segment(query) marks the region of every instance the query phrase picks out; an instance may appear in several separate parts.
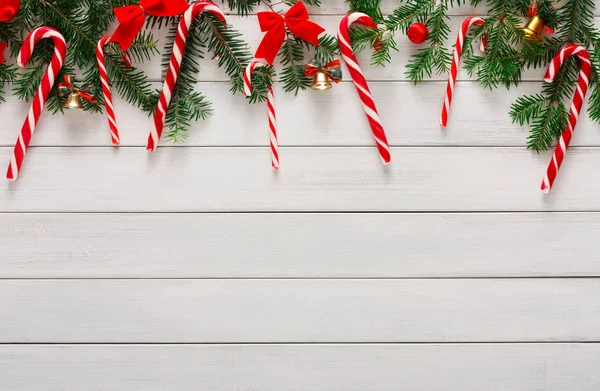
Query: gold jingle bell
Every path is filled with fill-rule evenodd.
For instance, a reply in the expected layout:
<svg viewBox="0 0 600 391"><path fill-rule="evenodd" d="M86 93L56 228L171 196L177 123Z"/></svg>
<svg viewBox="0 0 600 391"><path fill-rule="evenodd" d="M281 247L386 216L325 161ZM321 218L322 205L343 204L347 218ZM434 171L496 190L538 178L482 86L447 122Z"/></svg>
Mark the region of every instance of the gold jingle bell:
<svg viewBox="0 0 600 391"><path fill-rule="evenodd" d="M538 16L532 16L525 26L522 29L526 39L538 41L542 41L542 31L544 30L545 24L544 20Z"/></svg>
<svg viewBox="0 0 600 391"><path fill-rule="evenodd" d="M83 107L81 97L77 92L71 92L67 97L67 98L63 106L64 108L69 109L83 109Z"/></svg>
<svg viewBox="0 0 600 391"><path fill-rule="evenodd" d="M326 72L322 71L320 71L315 74L314 79L312 86L311 86L313 90L319 91L323 91L328 90L332 88L332 85L329 80L329 77Z"/></svg>

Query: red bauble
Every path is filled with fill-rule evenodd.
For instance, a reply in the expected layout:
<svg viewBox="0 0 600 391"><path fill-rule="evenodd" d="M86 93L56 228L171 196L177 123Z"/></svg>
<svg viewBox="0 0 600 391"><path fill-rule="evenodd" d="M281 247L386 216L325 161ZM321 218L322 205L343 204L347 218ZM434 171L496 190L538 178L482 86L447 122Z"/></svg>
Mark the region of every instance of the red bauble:
<svg viewBox="0 0 600 391"><path fill-rule="evenodd" d="M427 26L422 23L417 22L412 24L408 29L407 34L410 41L416 44L424 43L428 37L429 32Z"/></svg>
<svg viewBox="0 0 600 391"><path fill-rule="evenodd" d="M6 22L13 18L18 12L20 8L20 0L0 0L0 22Z"/></svg>

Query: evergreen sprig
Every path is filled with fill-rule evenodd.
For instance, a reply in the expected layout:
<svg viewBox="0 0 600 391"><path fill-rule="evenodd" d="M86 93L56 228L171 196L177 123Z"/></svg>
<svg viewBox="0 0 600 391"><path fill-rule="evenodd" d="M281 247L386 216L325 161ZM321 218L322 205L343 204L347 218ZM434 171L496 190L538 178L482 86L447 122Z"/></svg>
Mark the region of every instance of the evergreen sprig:
<svg viewBox="0 0 600 391"><path fill-rule="evenodd" d="M231 85L230 92L235 93L243 92L243 73L252 56L247 44L241 37L240 33L230 25L226 25L209 13L203 13L193 22L189 31L179 73L177 83L174 89L165 124L169 130L166 134L165 138L177 143L186 139L188 130L192 122L207 118L212 112L211 104L203 94L196 90L197 76L201 71L201 62L209 52L211 56L230 78ZM172 24L163 53L162 63L165 74L169 65L179 21L175 19ZM263 98L253 97L253 102ZM257 93L264 90L256 89Z"/></svg>
<svg viewBox="0 0 600 391"><path fill-rule="evenodd" d="M463 51L463 64L469 75L476 77L481 86L491 89L501 87L509 88L521 84L524 71L529 68L545 68L560 49L567 44L573 43L583 45L591 55L593 72L590 85L588 112L591 119L600 122L600 33L594 26L594 12L596 5L594 0L536 0L534 4L537 14L549 28L557 30L553 36L544 34L541 41L528 39L522 30L524 17L530 12L531 0L469 0L471 6L487 6L484 25L473 26L466 39ZM372 63L376 65L384 65L391 60L390 52L396 49L395 34L404 33L413 22L424 22L429 29L428 45L418 50L407 63L406 77L415 84L435 74L446 74L451 58L446 48L449 29L447 11L451 8L465 4L467 0L401 0L399 5L388 17L381 17L380 0L348 0L351 10L367 13L381 25L379 29L355 28L351 34L355 50L361 50L379 40L380 49L373 54ZM510 114L514 122L523 125L530 125L531 129L527 142L529 148L536 151L546 150L563 131L568 115L568 109L578 75L578 64L576 59L569 59L552 83L544 84L540 93L519 98L512 106ZM483 53L475 52L473 42L480 40L487 37L487 50Z"/></svg>
<svg viewBox="0 0 600 391"><path fill-rule="evenodd" d="M560 135L564 129L568 116L568 108L574 93L579 72L579 64L577 58L568 58L552 83L545 83L540 94L520 97L512 106L510 114L514 122L524 125L530 125L531 130L528 139L528 148L537 151L543 151L549 148ZM523 50L521 53L525 59L524 63L525 67L536 66L546 66L560 49L567 44L579 44L586 48L591 55L592 63L592 77L590 83L591 94L589 96L588 112L591 119L600 123L600 93L598 83L600 72L600 33L594 26L594 11L596 6L594 0L564 0L561 7L556 7L556 14L555 23L557 27L556 36L545 40L539 47L544 53L538 58L530 58Z"/></svg>
<svg viewBox="0 0 600 391"><path fill-rule="evenodd" d="M419 50L413 57L407 68L407 77L412 81L417 83L423 80L424 75L429 75L433 72L444 72L448 66L448 53L444 46L450 29L447 23L448 18L447 12L450 8L464 4L465 0L406 0L387 17L382 16L379 6L381 1L373 0L346 0L352 10L365 13L372 17L382 27L378 29L357 28L350 32L354 49L360 51L369 45L373 47L377 41L377 49L372 55L372 65L385 65L391 61L391 52L397 50L397 43L396 38L397 34L405 34L413 22L425 22L431 33L428 39L430 47Z"/></svg>
<svg viewBox="0 0 600 391"><path fill-rule="evenodd" d="M115 20L113 9L120 6L138 3L134 0L83 0L79 1L65 0L22 0L20 12L9 25L15 32L9 41L12 54L17 55L22 41L29 32L41 26L50 26L61 32L67 42L68 48L65 63L56 80L61 80L64 74L74 75L76 69L81 70L84 76L83 83L92 85L97 91L101 90L96 58L96 44ZM148 110L150 94L149 84L145 75L134 68L128 69L117 54L119 49L107 47L106 59L109 76L114 83L118 92L128 101ZM30 63L25 70L16 76L14 91L18 98L28 100L32 98L53 55L53 43L49 40L43 40L35 49ZM131 57L136 61L148 60L157 53L156 42L150 33L144 33L137 38L130 50ZM62 111L62 99L58 96L56 84L48 99L47 108L54 113ZM84 111L101 111L101 106L84 102ZM96 96L99 104L103 104L101 96Z"/></svg>

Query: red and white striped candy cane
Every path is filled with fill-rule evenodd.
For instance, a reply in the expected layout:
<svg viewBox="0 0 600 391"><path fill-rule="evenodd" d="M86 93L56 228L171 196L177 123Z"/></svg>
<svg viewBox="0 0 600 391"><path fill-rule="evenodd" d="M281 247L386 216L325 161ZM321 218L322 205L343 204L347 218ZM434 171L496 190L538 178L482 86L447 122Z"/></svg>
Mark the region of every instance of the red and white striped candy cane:
<svg viewBox="0 0 600 391"><path fill-rule="evenodd" d="M272 166L275 170L280 168L279 161L278 143L276 121L275 105L274 98L273 87L269 84L268 89L267 100L269 125L270 129L270 141ZM246 68L244 75L244 92L246 96L250 96L252 93L252 84L251 79L254 69L258 67L267 66L266 62L257 60L253 60Z"/></svg>
<svg viewBox="0 0 600 391"><path fill-rule="evenodd" d="M391 156L389 146L386 135L369 88L367 82L355 56L351 45L349 31L351 26L356 23L369 27L377 28L377 26L371 17L362 13L354 12L344 17L339 25L338 36L338 41L342 56L348 67L349 71L359 95L366 115L370 125L383 163L388 164L391 160Z"/></svg>
<svg viewBox="0 0 600 391"><path fill-rule="evenodd" d="M447 125L450 107L452 102L454 88L458 71L458 67L462 53L465 37L467 34L469 29L472 25L483 24L484 20L478 17L469 17L463 22L456 41L454 56L452 61L450 75L447 86L444 104L442 110L440 123L442 127L446 127ZM480 48L485 50L485 43L483 39Z"/></svg>
<svg viewBox="0 0 600 391"><path fill-rule="evenodd" d="M112 143L115 145L119 145L120 141L119 132L117 126L116 118L113 106L112 97L106 68L104 52L104 46L110 42L111 36L105 36L98 42L97 47L96 54L100 78L108 121L111 132Z"/></svg>
<svg viewBox="0 0 600 391"><path fill-rule="evenodd" d="M566 58L572 55L576 55L579 59L580 63L580 72L577 87L570 107L570 111L567 125L561 136L541 186L541 190L545 193L549 193L555 180L564 158L574 132L581 109L588 89L591 73L590 54L582 47L575 44L569 44L561 49L559 53L554 57L544 78L545 82L552 82Z"/></svg>
<svg viewBox="0 0 600 391"><path fill-rule="evenodd" d="M176 84L180 69L181 63L185 50L186 42L190 27L193 21L201 12L205 11L210 12L216 16L225 23L225 16L221 9L212 2L203 0L195 3L190 6L181 17L173 47L173 51L163 88L154 117L154 122L155 126L149 135L147 147L147 151L155 151L158 145L164 126L167 112L172 95L173 90Z"/></svg>
<svg viewBox="0 0 600 391"><path fill-rule="evenodd" d="M7 175L7 179L13 181L17 179L21 167L28 147L35 129L38 120L42 112L47 99L53 87L56 77L62 68L67 49L65 40L61 34L55 29L48 27L40 27L29 34L24 41L19 54L17 62L19 66L23 67L27 64L38 41L48 38L52 39L54 43L54 54L49 66L34 97L31 107L22 127L21 132L18 138L14 149L14 153L8 168Z"/></svg>

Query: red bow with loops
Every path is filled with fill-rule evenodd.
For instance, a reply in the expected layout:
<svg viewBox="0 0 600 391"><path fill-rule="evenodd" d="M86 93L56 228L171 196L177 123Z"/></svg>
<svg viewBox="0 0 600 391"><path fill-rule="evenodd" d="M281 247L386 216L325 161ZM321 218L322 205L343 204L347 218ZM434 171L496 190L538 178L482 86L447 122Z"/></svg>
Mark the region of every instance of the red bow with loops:
<svg viewBox="0 0 600 391"><path fill-rule="evenodd" d="M144 26L146 14L159 17L176 16L185 12L190 7L186 0L141 0L139 5L125 6L113 9L119 23L119 25L111 37L111 41L119 43L123 51L127 50Z"/></svg>
<svg viewBox="0 0 600 391"><path fill-rule="evenodd" d="M286 35L285 27L287 27L292 34L316 46L319 45L318 39L319 35L325 31L322 27L315 23L310 21L307 9L302 2L298 2L288 10L288 12L283 16L275 12L258 12L258 18L259 24L262 32L267 32L256 52L255 57L263 59L272 66L279 50L285 41Z"/></svg>

